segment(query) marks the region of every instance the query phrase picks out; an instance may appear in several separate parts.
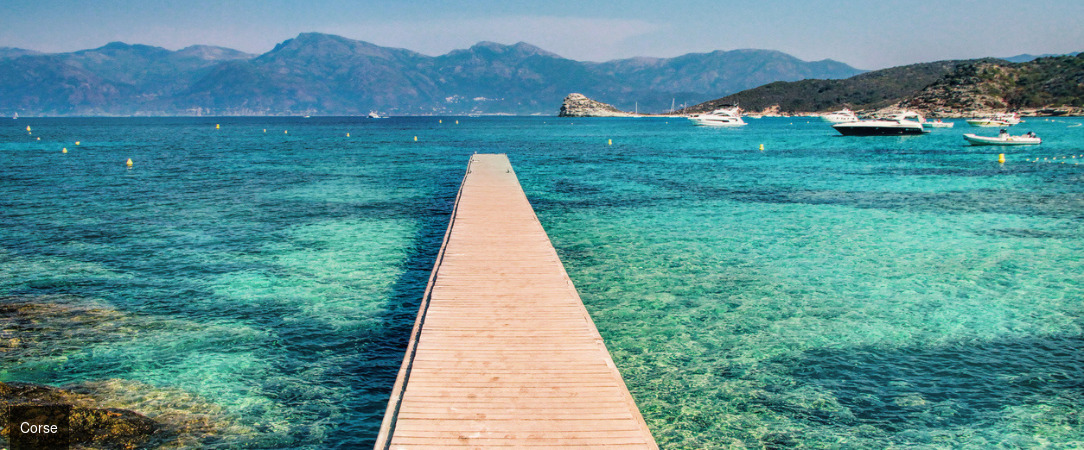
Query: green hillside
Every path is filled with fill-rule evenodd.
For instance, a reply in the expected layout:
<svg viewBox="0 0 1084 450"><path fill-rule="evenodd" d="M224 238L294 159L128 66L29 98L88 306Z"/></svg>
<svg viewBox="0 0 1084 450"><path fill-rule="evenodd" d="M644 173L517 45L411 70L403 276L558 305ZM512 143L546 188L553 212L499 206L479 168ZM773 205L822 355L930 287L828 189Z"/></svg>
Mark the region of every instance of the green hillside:
<svg viewBox="0 0 1084 450"><path fill-rule="evenodd" d="M812 79L793 82L775 82L690 107L684 113L695 113L709 111L723 105L740 105L745 111L760 111L778 104L781 113L824 111L846 107L859 110L880 108L894 104L932 84L962 65L974 63L978 60L949 60L896 67L864 73L850 78L839 80Z"/></svg>
<svg viewBox="0 0 1084 450"><path fill-rule="evenodd" d="M982 61L971 64L962 65L921 92L901 102L901 106L946 115L966 115L971 112L990 110L1006 110L1010 111L1047 109L1067 111L1068 109L1084 107L1084 53L1073 56L1062 56L1046 57L1023 63L1011 63L995 61Z"/></svg>

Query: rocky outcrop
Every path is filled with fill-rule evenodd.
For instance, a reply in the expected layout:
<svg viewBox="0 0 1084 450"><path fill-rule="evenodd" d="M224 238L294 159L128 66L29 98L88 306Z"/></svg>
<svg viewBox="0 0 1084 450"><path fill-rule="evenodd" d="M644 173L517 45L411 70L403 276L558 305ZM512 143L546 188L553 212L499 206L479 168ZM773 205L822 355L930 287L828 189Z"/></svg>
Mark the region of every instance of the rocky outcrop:
<svg viewBox="0 0 1084 450"><path fill-rule="evenodd" d="M227 448L246 446L263 448L271 445L259 441L261 433L211 400L184 389L153 385L129 379L112 378L87 380L61 386L51 386L13 381L0 384L0 430L10 425L12 410L23 411L23 416L57 418L37 423L66 423L71 448L204 448L212 445ZM171 320L122 312L99 300L67 295L0 296L0 367L12 374L28 373L25 364L37 367L39 361L55 361L58 357L70 355L78 349L105 346L112 342L129 342L139 339L142 329L192 329L195 325L186 321ZM8 446L5 440L10 430L0 431L0 449ZM26 448L63 448L65 445L30 445Z"/></svg>
<svg viewBox="0 0 1084 450"><path fill-rule="evenodd" d="M138 448L143 446L158 428L154 420L129 410L113 408L102 408L94 406L95 401L88 396L53 387L28 383L0 383L0 425L5 436L13 443L25 444L31 447L49 448L57 444L87 445L100 448ZM42 425L57 425L60 429L60 436L48 436L56 433L22 434L16 429L24 421ZM63 439L56 442L47 439Z"/></svg>
<svg viewBox="0 0 1084 450"><path fill-rule="evenodd" d="M559 117L632 117L637 115L622 111L611 105L590 99L583 95L578 93L572 93L565 98L560 109Z"/></svg>

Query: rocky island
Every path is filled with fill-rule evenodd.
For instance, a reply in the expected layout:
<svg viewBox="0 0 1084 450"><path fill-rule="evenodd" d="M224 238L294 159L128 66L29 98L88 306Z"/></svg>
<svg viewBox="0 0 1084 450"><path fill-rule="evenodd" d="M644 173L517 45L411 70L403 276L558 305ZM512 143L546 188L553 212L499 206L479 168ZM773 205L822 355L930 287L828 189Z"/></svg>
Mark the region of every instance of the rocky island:
<svg viewBox="0 0 1084 450"><path fill-rule="evenodd" d="M611 105L593 100L579 93L572 93L565 98L560 108L559 117L636 117L640 115L622 111Z"/></svg>

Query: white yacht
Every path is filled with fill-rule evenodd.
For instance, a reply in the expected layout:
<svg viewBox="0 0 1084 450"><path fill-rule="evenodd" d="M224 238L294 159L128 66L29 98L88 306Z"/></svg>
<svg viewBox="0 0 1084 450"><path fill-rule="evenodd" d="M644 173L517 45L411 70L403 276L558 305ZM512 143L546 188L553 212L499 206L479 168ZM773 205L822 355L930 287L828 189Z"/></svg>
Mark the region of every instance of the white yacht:
<svg viewBox="0 0 1084 450"><path fill-rule="evenodd" d="M933 121L927 121L923 122L923 126L927 128L952 128L955 124L952 122L945 122L939 118Z"/></svg>
<svg viewBox="0 0 1084 450"><path fill-rule="evenodd" d="M742 126L747 124L741 119L740 112L740 108L736 107L729 108L722 108L714 110L710 113L693 115L688 117L695 125L702 126Z"/></svg>
<svg viewBox="0 0 1084 450"><path fill-rule="evenodd" d="M992 117L969 119L966 121L969 125L977 127L1004 127L1018 124L1022 121L1017 113L998 113Z"/></svg>
<svg viewBox="0 0 1084 450"><path fill-rule="evenodd" d="M375 111L371 111L368 115L367 117L371 119L380 119L385 117L378 115L380 114Z"/></svg>
<svg viewBox="0 0 1084 450"><path fill-rule="evenodd" d="M854 122L859 120L854 112L846 108L844 109L821 116L822 119L829 122L835 123Z"/></svg>
<svg viewBox="0 0 1084 450"><path fill-rule="evenodd" d="M908 111L904 111L889 119L863 120L852 122L838 123L831 126L845 136L869 136L920 135L931 131L925 130L922 124L924 120L920 114Z"/></svg>

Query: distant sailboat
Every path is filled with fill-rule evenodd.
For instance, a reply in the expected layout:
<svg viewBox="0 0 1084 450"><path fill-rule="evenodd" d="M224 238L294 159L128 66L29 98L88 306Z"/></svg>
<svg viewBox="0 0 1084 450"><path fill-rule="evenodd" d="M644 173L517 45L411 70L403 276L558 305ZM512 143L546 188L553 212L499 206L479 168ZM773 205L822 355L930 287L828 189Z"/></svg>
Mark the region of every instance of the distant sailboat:
<svg viewBox="0 0 1084 450"><path fill-rule="evenodd" d="M18 118L19 117L17 111L12 118L13 120L17 120Z"/></svg>

